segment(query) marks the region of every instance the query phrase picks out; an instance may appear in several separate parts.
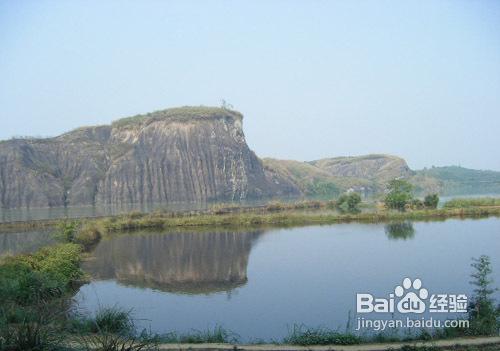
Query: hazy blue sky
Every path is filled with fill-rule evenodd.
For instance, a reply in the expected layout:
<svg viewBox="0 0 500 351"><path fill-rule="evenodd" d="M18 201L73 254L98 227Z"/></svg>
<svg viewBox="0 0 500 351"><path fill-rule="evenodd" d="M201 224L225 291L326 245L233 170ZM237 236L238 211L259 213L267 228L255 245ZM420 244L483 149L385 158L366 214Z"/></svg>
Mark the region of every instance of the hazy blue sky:
<svg viewBox="0 0 500 351"><path fill-rule="evenodd" d="M468 167L500 170L500 1L154 1L0 1L0 140L16 135L52 136L82 125L105 124L122 117L180 105L219 105L222 97L245 115L244 128L250 147L260 156L304 160L333 156L373 153L388 153L403 156L413 168L435 165L461 164Z"/></svg>

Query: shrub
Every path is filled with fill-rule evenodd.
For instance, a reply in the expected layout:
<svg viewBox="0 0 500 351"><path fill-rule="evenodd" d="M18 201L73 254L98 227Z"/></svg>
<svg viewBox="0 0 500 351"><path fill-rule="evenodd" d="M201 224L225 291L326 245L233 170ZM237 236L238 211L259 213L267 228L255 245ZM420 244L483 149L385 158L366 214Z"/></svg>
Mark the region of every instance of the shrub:
<svg viewBox="0 0 500 351"><path fill-rule="evenodd" d="M47 301L54 298L59 297L66 291L66 287L65 283L57 280L47 274L32 270L27 264L19 262L9 262L0 266L0 298L3 304L11 303L21 306L36 304L42 301Z"/></svg>
<svg viewBox="0 0 500 351"><path fill-rule="evenodd" d="M358 344L361 342L361 338L349 333L342 333L324 328L306 328L302 326L294 326L292 330L290 331L288 336L283 339L283 343L287 344L307 346L308 345L347 345Z"/></svg>
<svg viewBox="0 0 500 351"><path fill-rule="evenodd" d="M499 324L497 320L500 315L498 306L495 306L495 302L492 295L498 290L492 287L493 281L490 277L492 272L491 265L491 259L487 256L483 255L478 258L474 258L471 266L475 269L471 276L472 279L471 284L475 285L474 292L474 296L469 305L469 310L470 332L474 335L494 335L498 333Z"/></svg>
<svg viewBox="0 0 500 351"><path fill-rule="evenodd" d="M69 243L67 244L60 244L43 248L33 254L16 256L6 259L4 263L0 266L0 277L2 288L6 286L16 287L20 290L27 291L37 291L45 287L49 289L64 289L73 281L79 279L84 275L79 266L81 249L79 245Z"/></svg>
<svg viewBox="0 0 500 351"><path fill-rule="evenodd" d="M391 209L396 209L404 212L406 206L413 198L413 185L406 181L401 179L395 179L390 181L388 185L388 192L386 196L384 201L386 206Z"/></svg>
<svg viewBox="0 0 500 351"><path fill-rule="evenodd" d="M285 204L282 203L277 201L273 201L273 202L268 203L265 208L266 211L273 212L285 210L286 208Z"/></svg>
<svg viewBox="0 0 500 351"><path fill-rule="evenodd" d="M76 221L62 221L56 225L56 230L55 234L56 238L57 238L65 242L73 242L78 226L78 222Z"/></svg>
<svg viewBox="0 0 500 351"><path fill-rule="evenodd" d="M0 310L0 349L11 350L47 350L56 348L61 342L61 324L69 304L67 294L70 290L72 281L81 277L83 272L79 269L80 253L80 246L75 244L60 244L55 246L44 248L33 254L5 258L0 265L0 299L2 303Z"/></svg>
<svg viewBox="0 0 500 351"><path fill-rule="evenodd" d="M100 230L95 223L85 223L82 227L74 236L74 242L83 246L87 250L100 241L102 235Z"/></svg>
<svg viewBox="0 0 500 351"><path fill-rule="evenodd" d="M127 217L131 219L135 219L142 218L144 215L144 213L137 211L132 211L127 214Z"/></svg>
<svg viewBox="0 0 500 351"><path fill-rule="evenodd" d="M337 201L337 207L341 209L346 211L353 212L359 211L358 205L361 203L361 197L358 193L354 192L349 192L351 193L342 194Z"/></svg>
<svg viewBox="0 0 500 351"><path fill-rule="evenodd" d="M75 244L59 244L41 249L31 256L27 256L32 265L35 270L50 275L62 283L67 284L75 280L82 278L83 273L79 266L81 258L81 249L79 245Z"/></svg>
<svg viewBox="0 0 500 351"><path fill-rule="evenodd" d="M417 210L425 208L424 207L424 202L423 202L419 199L413 199L410 204L410 207Z"/></svg>
<svg viewBox="0 0 500 351"><path fill-rule="evenodd" d="M438 194L434 193L435 194L429 194L425 196L424 201L424 206L431 209L436 209L438 205L439 201L439 197Z"/></svg>
<svg viewBox="0 0 500 351"><path fill-rule="evenodd" d="M310 200L308 201L302 201L294 203L292 206L295 209L317 209L321 208L323 204L322 203L321 201L314 200ZM286 208L286 205L283 206Z"/></svg>

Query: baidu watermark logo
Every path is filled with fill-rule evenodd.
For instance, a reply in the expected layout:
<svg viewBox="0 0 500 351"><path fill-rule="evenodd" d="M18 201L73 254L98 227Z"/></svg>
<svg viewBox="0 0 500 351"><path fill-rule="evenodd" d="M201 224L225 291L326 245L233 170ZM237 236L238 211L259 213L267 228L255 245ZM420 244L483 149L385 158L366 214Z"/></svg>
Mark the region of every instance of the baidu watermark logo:
<svg viewBox="0 0 500 351"><path fill-rule="evenodd" d="M423 286L421 279L417 278L413 280L407 277L403 279L400 285L395 286L394 290L385 297L376 297L368 293L358 293L356 296L356 309L358 314L371 313L388 313L393 314L396 312L407 316L406 321L397 319L387 320L379 320L367 319L363 317L358 317L358 331L362 327L372 328L376 330L383 330L387 327L435 327L439 328L444 327L455 327L454 323L450 324L452 322L463 322L455 326L468 327L468 320L449 320L443 321L435 319L430 315L433 313L467 313L468 299L465 294L452 294L442 293L430 294L429 290ZM411 319L409 316L413 314L418 316L426 312L429 313L430 318Z"/></svg>

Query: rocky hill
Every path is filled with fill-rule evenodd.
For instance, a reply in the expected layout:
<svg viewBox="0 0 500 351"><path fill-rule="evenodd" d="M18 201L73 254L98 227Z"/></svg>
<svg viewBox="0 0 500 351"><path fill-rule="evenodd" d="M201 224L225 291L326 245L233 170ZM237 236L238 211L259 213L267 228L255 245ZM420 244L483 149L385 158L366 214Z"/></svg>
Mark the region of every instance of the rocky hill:
<svg viewBox="0 0 500 351"><path fill-rule="evenodd" d="M327 158L308 162L270 159L268 158L263 160L268 177L275 177L279 179L285 179L296 186L306 195L335 195L350 189L368 194L382 191L389 180L396 178L409 178L415 173L410 170L404 159L390 155L373 154L364 156Z"/></svg>
<svg viewBox="0 0 500 351"><path fill-rule="evenodd" d="M500 194L500 172L485 170L477 170L454 166L436 167L414 171L409 168L405 160L399 157L388 155L373 154L364 156L328 158L307 162L271 159L267 158L263 160L267 176L271 179L284 179L298 188L303 195L320 196L334 196L346 191L352 190L369 195L383 192L386 188L388 181L397 178L404 178L414 185L416 194L421 195L429 193L437 193L448 196L487 194Z"/></svg>
<svg viewBox="0 0 500 351"><path fill-rule="evenodd" d="M158 111L153 113L122 119L110 125L80 128L57 137L44 139L16 139L0 142L0 204L3 208L156 202L174 202L220 200L236 200L299 193L298 189L285 180L271 182L265 175L262 163L247 146L242 128L242 116L239 112L220 108L198 107L185 107Z"/></svg>
<svg viewBox="0 0 500 351"><path fill-rule="evenodd" d="M411 171L404 159L395 156L375 154L363 156L327 158L309 162L269 159L260 160L247 146L242 128L242 116L239 112L223 108L207 107L181 107L121 119L109 125L80 128L56 137L42 139L32 138L14 139L0 142L0 208L71 206L105 204L126 204L229 201L291 196L334 196L351 189L368 195L383 192L388 181L395 178L405 178L414 183L418 192L438 192L442 194L457 194L487 192L500 192L500 172L479 171L456 167L440 167L419 171Z"/></svg>
<svg viewBox="0 0 500 351"><path fill-rule="evenodd" d="M488 170L478 170L470 169L458 166L446 166L444 167L434 167L416 171L411 180L416 186L417 190L437 192L441 194L450 196L472 194L500 194L500 172Z"/></svg>

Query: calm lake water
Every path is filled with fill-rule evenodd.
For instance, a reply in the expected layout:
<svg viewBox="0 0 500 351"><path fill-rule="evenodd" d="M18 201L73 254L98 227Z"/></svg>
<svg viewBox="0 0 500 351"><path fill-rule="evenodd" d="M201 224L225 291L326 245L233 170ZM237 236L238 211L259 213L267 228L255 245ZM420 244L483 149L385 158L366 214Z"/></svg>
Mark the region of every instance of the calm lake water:
<svg viewBox="0 0 500 351"><path fill-rule="evenodd" d="M91 217L110 216L128 213L133 211L150 212L157 210L172 211L181 211L202 210L207 208L212 204L206 203L186 203L170 204L152 203L150 204L132 204L116 205L88 206L55 207L39 208L26 208L4 209L0 208L0 223L4 222L23 221L50 219L78 218L87 217Z"/></svg>
<svg viewBox="0 0 500 351"><path fill-rule="evenodd" d="M77 305L84 311L93 312L101 306L120 306L126 309L132 309L140 327L150 328L155 332L202 330L220 325L240 335L243 341L281 339L294 324L344 329L350 312L354 321L356 293L369 293L386 298L405 277L420 278L430 293L471 294L469 280L471 258L484 254L491 256L495 280L500 283L500 263L498 256L500 245L500 219L490 218L478 220L448 220L444 222L424 222L396 224L345 224L284 229L245 231L123 233L101 241L94 251L94 258L86 262L84 267L94 278L93 282L82 287L76 296ZM441 318L456 318L457 315L441 314Z"/></svg>
<svg viewBox="0 0 500 351"><path fill-rule="evenodd" d="M55 243L55 239L50 230L37 230L39 231L19 232L0 233L0 256L5 255L13 255L33 252L42 247Z"/></svg>

